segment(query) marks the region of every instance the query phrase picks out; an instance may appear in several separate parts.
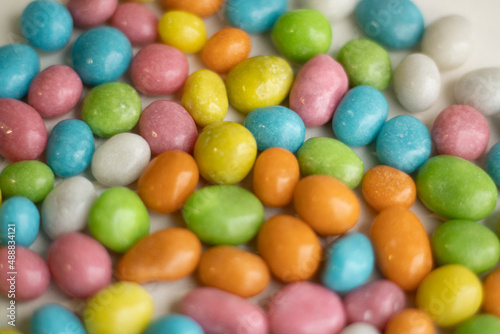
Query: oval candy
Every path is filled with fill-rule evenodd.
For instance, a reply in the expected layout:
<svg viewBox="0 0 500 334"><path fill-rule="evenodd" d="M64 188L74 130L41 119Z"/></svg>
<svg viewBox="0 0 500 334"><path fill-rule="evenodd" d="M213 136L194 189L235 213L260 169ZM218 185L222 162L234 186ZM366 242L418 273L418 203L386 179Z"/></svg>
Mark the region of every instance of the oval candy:
<svg viewBox="0 0 500 334"><path fill-rule="evenodd" d="M500 90L496 89L500 80L500 67L492 67L490 68L483 68L472 71L465 74L460 78L455 87L455 97L458 104L467 105L471 106L487 116L497 114L500 110Z"/></svg>
<svg viewBox="0 0 500 334"><path fill-rule="evenodd" d="M266 32L271 29L279 17L287 11L287 0L256 0L252 1L238 0L228 0L225 7L224 15L230 25L236 27L253 34Z"/></svg>
<svg viewBox="0 0 500 334"><path fill-rule="evenodd" d="M432 320L429 315L422 311L418 309L408 308L400 311L391 317L385 329L385 334L399 334L403 333L410 334L436 334L436 329L434 324Z"/></svg>
<svg viewBox="0 0 500 334"><path fill-rule="evenodd" d="M38 235L40 222L40 215L38 209L34 203L25 197L15 196L4 201L0 207L0 244L3 246L11 245L29 247L35 240Z"/></svg>
<svg viewBox="0 0 500 334"><path fill-rule="evenodd" d="M500 267L495 269L490 273L486 277L483 282L483 288L484 294L482 308L484 312L500 317Z"/></svg>
<svg viewBox="0 0 500 334"><path fill-rule="evenodd" d="M162 334L166 333L193 334L204 334L202 327L191 318L187 316L175 313L171 313L161 317L150 323L144 332L144 334Z"/></svg>
<svg viewBox="0 0 500 334"><path fill-rule="evenodd" d="M57 304L53 304L49 303L35 310L30 320L30 333L36 334L55 333L78 334L85 334L86 332L83 325L75 314L65 307Z"/></svg>
<svg viewBox="0 0 500 334"><path fill-rule="evenodd" d="M31 83L40 70L40 58L34 49L28 45L14 43L16 44L10 44L0 47L0 98L5 98L20 99L27 94Z"/></svg>
<svg viewBox="0 0 500 334"><path fill-rule="evenodd" d="M476 315L462 323L455 329L454 334L473 334L477 333L486 334L494 334L500 332L500 319L496 316L484 314L479 314L481 315Z"/></svg>

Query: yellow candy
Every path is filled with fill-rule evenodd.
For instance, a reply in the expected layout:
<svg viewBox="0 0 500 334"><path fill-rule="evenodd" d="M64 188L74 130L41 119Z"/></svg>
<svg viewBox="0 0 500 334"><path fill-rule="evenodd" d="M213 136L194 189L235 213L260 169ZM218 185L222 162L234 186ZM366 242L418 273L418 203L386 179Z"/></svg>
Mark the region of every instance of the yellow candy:
<svg viewBox="0 0 500 334"><path fill-rule="evenodd" d="M163 15L158 25L158 30L161 40L166 44L175 47L180 50L187 53L197 53L202 49L206 41L206 29L203 21L197 16L191 13L182 11L170 11Z"/></svg>
<svg viewBox="0 0 500 334"><path fill-rule="evenodd" d="M100 291L93 297L88 302L83 314L83 321L88 334L141 334L150 321L153 315L154 306L153 301L148 291L136 283L128 282L117 282Z"/></svg>
<svg viewBox="0 0 500 334"><path fill-rule="evenodd" d="M208 181L215 184L235 184L243 180L250 171L255 161L257 150L256 142L251 132L241 125L233 122L222 121L213 123L204 128L197 139L194 150L194 156L199 168L201 175Z"/></svg>
<svg viewBox="0 0 500 334"><path fill-rule="evenodd" d="M247 114L254 109L261 107L277 105L281 103L287 96L291 88L293 81L293 73L291 67L284 59L274 56L256 56L243 61L231 69L226 79L226 85L230 104L235 108L241 112Z"/></svg>
<svg viewBox="0 0 500 334"><path fill-rule="evenodd" d="M483 295L481 282L475 274L466 267L459 265L445 265L434 270L422 281L417 291L416 298L416 302L419 308L428 313L438 326L447 327L455 325L475 314L481 306Z"/></svg>
<svg viewBox="0 0 500 334"><path fill-rule="evenodd" d="M186 81L184 87L184 92L182 98L182 104L192 117L197 124L202 127L217 121L222 121L226 115L228 110L228 100L226 90L224 83L218 74L209 70L200 70L191 74Z"/></svg>
<svg viewBox="0 0 500 334"><path fill-rule="evenodd" d="M0 329L0 334L22 334L22 332L12 329L6 328L2 329Z"/></svg>

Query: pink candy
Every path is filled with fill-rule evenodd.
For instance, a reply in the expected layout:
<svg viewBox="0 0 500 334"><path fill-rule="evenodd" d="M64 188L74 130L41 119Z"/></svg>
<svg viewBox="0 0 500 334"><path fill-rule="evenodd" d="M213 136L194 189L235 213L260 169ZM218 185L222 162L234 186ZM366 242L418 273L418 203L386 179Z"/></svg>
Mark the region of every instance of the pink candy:
<svg viewBox="0 0 500 334"><path fill-rule="evenodd" d="M132 45L141 45L153 43L156 39L158 35L158 20L154 13L146 7L138 3L127 3L118 6L111 19L111 25L124 33L130 41Z"/></svg>
<svg viewBox="0 0 500 334"><path fill-rule="evenodd" d="M67 7L73 19L75 26L86 28L94 27L105 23L113 14L118 4L118 0L69 0Z"/></svg>

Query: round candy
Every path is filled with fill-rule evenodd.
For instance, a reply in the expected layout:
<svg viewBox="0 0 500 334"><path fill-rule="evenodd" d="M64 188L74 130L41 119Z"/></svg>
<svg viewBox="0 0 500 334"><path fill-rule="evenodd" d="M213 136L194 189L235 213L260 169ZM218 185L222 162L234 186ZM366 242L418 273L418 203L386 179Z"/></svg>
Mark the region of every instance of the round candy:
<svg viewBox="0 0 500 334"><path fill-rule="evenodd" d="M345 327L339 334L380 334L380 333L377 328L372 325L365 322L356 322Z"/></svg>
<svg viewBox="0 0 500 334"><path fill-rule="evenodd" d="M102 27L94 28L83 33L75 42L72 51L72 55L73 67L85 84L92 86L96 86L106 82L110 82L115 81L125 73L129 66L132 59L132 48L130 42L122 32L115 28L103 26Z"/></svg>
<svg viewBox="0 0 500 334"><path fill-rule="evenodd" d="M484 280L483 285L484 298L482 307L484 312L500 317L500 268L497 268L488 274Z"/></svg>
<svg viewBox="0 0 500 334"><path fill-rule="evenodd" d="M467 73L460 78L455 87L455 97L458 103L464 105L468 105L478 110L485 115L492 115L500 112L500 91L494 88L497 82L500 82L500 67L494 67L490 68L483 68Z"/></svg>
<svg viewBox="0 0 500 334"><path fill-rule="evenodd" d="M111 19L111 25L123 32L130 41L132 45L143 45L152 43L156 40L158 35L157 26L159 21L154 13L146 6L136 3L125 3L117 7Z"/></svg>
<svg viewBox="0 0 500 334"><path fill-rule="evenodd" d="M400 311L390 318L385 329L385 334L399 334L403 333L410 334L436 334L435 326L431 318L424 312L420 310L416 309L408 308Z"/></svg>
<svg viewBox="0 0 500 334"><path fill-rule="evenodd" d="M197 53L201 51L206 41L206 30L204 22L197 16L189 12L176 10L165 13L159 22L158 29L161 40L166 44L174 47L186 53Z"/></svg>
<svg viewBox="0 0 500 334"><path fill-rule="evenodd" d="M89 227L90 231L94 237L110 249L116 252L122 253L128 250L140 239L149 234L149 229L150 225L148 212L138 195L128 188L119 187L110 188L101 194L91 207L89 215Z"/></svg>
<svg viewBox="0 0 500 334"><path fill-rule="evenodd" d="M145 95L156 96L172 94L181 88L188 76L189 71L189 67L187 59L185 55L177 49L171 46L159 44L151 44L141 49L132 60L130 70L133 83L136 88Z"/></svg>
<svg viewBox="0 0 500 334"><path fill-rule="evenodd" d="M76 72L70 67L65 65L54 65L45 69L36 76L31 83L28 95L28 103L43 117L49 118L62 116L68 113L74 108L81 98L83 86L80 78Z"/></svg>
<svg viewBox="0 0 500 334"><path fill-rule="evenodd" d="M91 89L85 97L82 107L82 118L90 127L93 133L101 137L110 137L116 134L131 130L137 123L141 114L142 107L140 97L133 87L121 82L112 82L99 85Z"/></svg>
<svg viewBox="0 0 500 334"><path fill-rule="evenodd" d="M201 55L203 63L212 70L216 72L223 73L227 72L236 65L247 58L251 50L251 40L249 35L241 29L229 27L222 29L210 37L203 48Z"/></svg>
<svg viewBox="0 0 500 334"><path fill-rule="evenodd" d="M348 76L351 87L362 85L369 85L381 91L385 89L390 83L392 75L392 69L391 60L386 50L377 44L367 39L360 38L349 41L341 48L337 59L344 68Z"/></svg>
<svg viewBox="0 0 500 334"><path fill-rule="evenodd" d="M473 334L477 333L488 334L494 334L500 332L500 319L497 317L492 315L480 314L473 317L462 323L455 329L454 334Z"/></svg>
<svg viewBox="0 0 500 334"><path fill-rule="evenodd" d="M8 98L19 99L25 96L28 92L31 82L38 73L40 69L40 60L38 55L34 49L27 45L21 44L11 44L0 47L0 98Z"/></svg>
<svg viewBox="0 0 500 334"><path fill-rule="evenodd" d="M337 0L333 1L315 0L300 0L299 3L301 7L315 9L321 11L329 20L334 22L339 21L343 19L353 12L354 8L357 3L357 0ZM371 334L370 332L366 334Z"/></svg>
<svg viewBox="0 0 500 334"><path fill-rule="evenodd" d="M36 206L27 198L19 196L8 198L0 207L0 242L3 246L12 245L28 247L35 241L39 231L40 219L40 215Z"/></svg>
<svg viewBox="0 0 500 334"><path fill-rule="evenodd" d="M500 185L500 143L495 143L497 144L493 145L488 153L486 161L486 170L489 175L497 185Z"/></svg>
<svg viewBox="0 0 500 334"><path fill-rule="evenodd" d="M51 304L49 303L37 309L33 314L30 321L30 333L36 334L55 333L78 334L84 334L86 333L85 329L77 316L67 308L57 304Z"/></svg>
<svg viewBox="0 0 500 334"><path fill-rule="evenodd" d="M104 24L114 13L118 4L118 0L68 0L67 7L73 19L75 25L82 28L89 28Z"/></svg>
<svg viewBox="0 0 500 334"><path fill-rule="evenodd" d="M253 34L266 32L271 29L279 17L287 11L287 0L255 0L251 1L241 0L227 0L225 7L225 17L229 24L245 31Z"/></svg>
<svg viewBox="0 0 500 334"><path fill-rule="evenodd" d="M73 20L70 13L66 7L57 2L49 0L39 0L37 1L32 1L22 12L20 23L22 35L26 38L31 45L43 51L50 52L59 50L69 43L73 29Z"/></svg>
<svg viewBox="0 0 500 334"><path fill-rule="evenodd" d="M163 334L167 333L188 334L204 334L202 327L191 318L187 316L179 314L173 313L161 317L150 323L144 332L144 334Z"/></svg>
<svg viewBox="0 0 500 334"><path fill-rule="evenodd" d="M0 129L0 154L6 158L14 162L25 160L31 160L38 159L42 154L46 146L48 134L43 120L37 112L28 105L20 101L8 98L0 98L0 123L2 126Z"/></svg>
<svg viewBox="0 0 500 334"><path fill-rule="evenodd" d="M209 16L216 13L220 8L223 4L223 0L162 0L163 6L168 10L180 10L190 12L201 17Z"/></svg>

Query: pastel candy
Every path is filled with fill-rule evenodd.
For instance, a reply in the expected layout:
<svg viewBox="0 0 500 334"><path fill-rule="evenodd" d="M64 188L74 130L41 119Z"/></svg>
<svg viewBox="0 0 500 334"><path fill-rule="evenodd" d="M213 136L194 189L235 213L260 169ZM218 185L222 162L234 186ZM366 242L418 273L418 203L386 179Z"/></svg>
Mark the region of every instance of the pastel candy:
<svg viewBox="0 0 500 334"><path fill-rule="evenodd" d="M209 68L216 72L223 73L227 72L239 63L244 60L249 56L251 49L251 38L246 32L240 29L231 27L222 29L210 37L203 49L201 55L203 63Z"/></svg>
<svg viewBox="0 0 500 334"><path fill-rule="evenodd" d="M380 334L380 331L374 326L370 324L363 322L355 322L345 327L339 334Z"/></svg>
<svg viewBox="0 0 500 334"><path fill-rule="evenodd" d="M111 25L124 33L130 41L132 45L141 45L153 43L157 39L158 33L157 28L158 20L155 14L146 6L136 3L126 3L118 6L115 11L111 19Z"/></svg>
<svg viewBox="0 0 500 334"><path fill-rule="evenodd" d="M170 10L182 10L190 12L201 17L206 17L215 14L220 8L223 4L223 0L162 0L161 2L164 8ZM153 2L150 0L139 0L139 2Z"/></svg>
<svg viewBox="0 0 500 334"><path fill-rule="evenodd" d="M482 308L484 312L494 315L498 317L500 316L500 268L496 268L487 275L483 282L483 286L484 296Z"/></svg>
<svg viewBox="0 0 500 334"><path fill-rule="evenodd" d="M172 313L165 316L163 316L150 323L144 332L144 334L163 334L167 333L190 334L204 334L202 327L191 318L187 316L174 313Z"/></svg>
<svg viewBox="0 0 500 334"><path fill-rule="evenodd" d="M489 175L497 185L500 185L500 143L495 143L497 144L493 145L488 153L486 163L486 170Z"/></svg>
<svg viewBox="0 0 500 334"><path fill-rule="evenodd" d="M393 316L391 318L387 324L385 331L385 334L398 334L402 333L417 334L435 334L436 330L435 325L432 320L431 317L424 312L418 309L412 308L407 308L400 311Z"/></svg>
<svg viewBox="0 0 500 334"><path fill-rule="evenodd" d="M490 68L482 68L465 74L460 78L455 87L455 97L458 103L458 104L469 105L480 111L486 116L495 114L500 112L500 90L497 89L500 81L500 67L492 67Z"/></svg>
<svg viewBox="0 0 500 334"><path fill-rule="evenodd" d="M206 28L203 20L199 17L189 12L180 10L175 10L167 12L163 15L158 24L158 30L160 38L165 44L172 46L185 53L197 53L201 51L206 41Z"/></svg>
<svg viewBox="0 0 500 334"><path fill-rule="evenodd" d="M484 314L479 314L481 315L476 315L462 323L455 329L454 334L470 334L477 333L492 334L500 332L500 319L496 316Z"/></svg>
<svg viewBox="0 0 500 334"><path fill-rule="evenodd" d="M57 304L53 304L49 303L37 309L33 314L30 321L30 333L36 334L53 333L63 332L69 334L85 334L86 332L78 317L72 312L65 307Z"/></svg>
<svg viewBox="0 0 500 334"><path fill-rule="evenodd" d="M226 4L224 14L230 25L241 29L249 33L261 33L270 30L273 26L278 18L287 10L287 0L270 0L272 1L262 0L249 1L241 0L228 0Z"/></svg>
<svg viewBox="0 0 500 334"><path fill-rule="evenodd" d="M114 13L118 4L118 0L70 0L67 4L68 9L73 19L76 26L83 28L88 28L97 26L105 23Z"/></svg>
<svg viewBox="0 0 500 334"><path fill-rule="evenodd" d="M35 240L38 234L40 222L40 215L36 206L28 199L24 197L16 196L8 199L0 206L0 243L4 246L11 245L29 247Z"/></svg>
<svg viewBox="0 0 500 334"><path fill-rule="evenodd" d="M34 49L27 45L21 44L10 44L0 47L0 98L8 98L19 99L25 96L28 92L30 84L35 76L37 75L40 69L40 60L38 55Z"/></svg>

